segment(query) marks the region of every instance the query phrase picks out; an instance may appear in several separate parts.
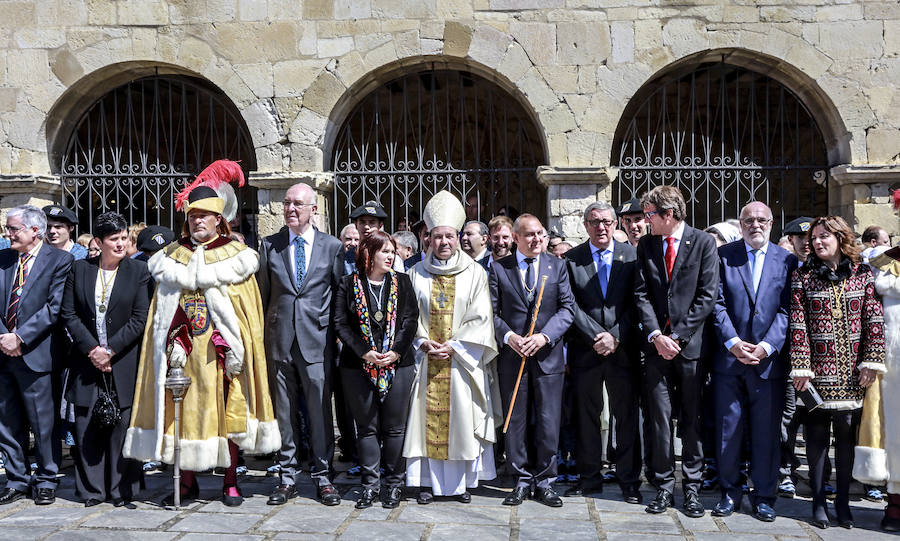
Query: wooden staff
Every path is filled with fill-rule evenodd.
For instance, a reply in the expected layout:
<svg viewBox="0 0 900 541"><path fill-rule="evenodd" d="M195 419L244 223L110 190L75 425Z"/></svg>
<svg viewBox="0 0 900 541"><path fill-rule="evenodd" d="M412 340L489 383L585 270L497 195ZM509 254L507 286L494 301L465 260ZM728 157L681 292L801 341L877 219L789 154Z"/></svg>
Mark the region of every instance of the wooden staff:
<svg viewBox="0 0 900 541"><path fill-rule="evenodd" d="M522 355L518 375L503 428L503 434L507 432L508 427L520 384L525 366L526 360L526 356ZM532 337L540 307L545 286L548 276L543 274L534 310L530 327L526 337Z"/></svg>

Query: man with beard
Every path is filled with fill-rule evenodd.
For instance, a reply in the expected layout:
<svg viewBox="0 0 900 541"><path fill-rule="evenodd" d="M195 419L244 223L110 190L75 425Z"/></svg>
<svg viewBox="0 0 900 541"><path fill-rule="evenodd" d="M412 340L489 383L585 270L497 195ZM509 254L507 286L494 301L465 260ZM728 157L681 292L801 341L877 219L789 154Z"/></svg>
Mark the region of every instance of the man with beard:
<svg viewBox="0 0 900 541"><path fill-rule="evenodd" d="M492 263L511 254L513 243L513 221L509 218L505 216L496 216L488 223L491 245L491 253L485 268L490 269Z"/></svg>
<svg viewBox="0 0 900 541"><path fill-rule="evenodd" d="M465 212L461 203L449 192L441 191L426 204L424 219L432 244L428 256L408 271L419 305L419 324L413 344L418 370L413 388L403 456L407 458L407 485L420 487L417 503L429 504L435 496L452 496L465 504L472 500L467 488L475 488L480 480L489 480L496 476L493 451L499 408L490 381L491 364L497 354L492 323L487 276L483 269L459 248L459 232L465 220Z"/></svg>

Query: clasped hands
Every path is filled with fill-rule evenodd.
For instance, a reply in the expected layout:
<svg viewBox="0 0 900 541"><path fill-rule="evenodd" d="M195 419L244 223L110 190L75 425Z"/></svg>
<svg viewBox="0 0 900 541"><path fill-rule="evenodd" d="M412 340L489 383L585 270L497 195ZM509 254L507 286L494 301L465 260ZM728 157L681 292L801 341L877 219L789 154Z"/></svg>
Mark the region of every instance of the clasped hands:
<svg viewBox="0 0 900 541"><path fill-rule="evenodd" d="M609 332L602 332L597 334L594 338L593 348L595 352L601 356L607 356L615 352L620 342Z"/></svg>
<svg viewBox="0 0 900 541"><path fill-rule="evenodd" d="M370 350L363 355L362 359L367 362L375 365L379 367L385 367L395 362L399 359L399 354L393 351L389 351L385 353L379 353L373 350Z"/></svg>
<svg viewBox="0 0 900 541"><path fill-rule="evenodd" d="M0 351L9 356L22 356L21 347L21 342L18 336L14 333L8 333L0 334Z"/></svg>
<svg viewBox="0 0 900 541"><path fill-rule="evenodd" d="M765 348L758 344L753 344L739 339L730 349L731 352L739 362L748 365L758 365L760 361L766 358L768 354Z"/></svg>
<svg viewBox="0 0 900 541"><path fill-rule="evenodd" d="M420 349L426 353L430 357L440 360L449 359L453 354L453 348L447 343L442 344L433 340L426 340L420 345Z"/></svg>
<svg viewBox="0 0 900 541"><path fill-rule="evenodd" d="M509 336L507 343L519 356L530 357L547 344L549 339L542 333L533 334L527 338L514 333Z"/></svg>
<svg viewBox="0 0 900 541"><path fill-rule="evenodd" d="M111 362L112 354L105 348L98 345L88 353L88 358L96 368L102 372L111 372Z"/></svg>
<svg viewBox="0 0 900 541"><path fill-rule="evenodd" d="M864 387L868 387L875 382L877 374L874 370L867 368L861 368L859 376L859 384ZM805 391L811 379L810 377L793 377L793 385L797 391Z"/></svg>

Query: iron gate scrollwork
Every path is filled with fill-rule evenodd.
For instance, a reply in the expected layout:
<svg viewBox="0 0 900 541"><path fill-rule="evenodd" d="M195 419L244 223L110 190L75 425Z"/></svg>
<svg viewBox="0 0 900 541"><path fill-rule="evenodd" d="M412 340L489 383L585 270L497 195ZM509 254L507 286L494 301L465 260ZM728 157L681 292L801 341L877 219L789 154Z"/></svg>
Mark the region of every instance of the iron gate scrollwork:
<svg viewBox="0 0 900 541"><path fill-rule="evenodd" d="M440 190L449 190L464 202L471 197L478 206L478 216L484 221L506 207L544 217L546 195L536 179L536 168L545 162L542 143L534 124L520 104L493 83L475 74L446 69L412 73L386 83L364 98L349 115L337 135L331 156L335 180L333 222L336 233L346 224L351 210L367 201L379 200L389 214L388 229L392 229L400 219L417 220L429 198Z"/></svg>
<svg viewBox="0 0 900 541"><path fill-rule="evenodd" d="M783 224L797 217L821 215L827 213L827 153L822 135L813 117L797 97L782 84L765 75L723 63L703 65L684 75L648 83L650 93L631 114L626 124L620 126L613 149L618 148L619 171L616 194L620 202L639 196L654 186L662 184L673 185L681 190L687 203L688 220L694 227L703 228L729 218L737 218L743 204L757 200L767 203L772 208L775 219L773 233L780 234Z"/></svg>
<svg viewBox="0 0 900 541"><path fill-rule="evenodd" d="M253 146L239 113L229 99L202 81L186 77L153 76L132 81L105 94L82 115L71 135L62 162L61 171L63 204L73 209L78 217L80 232L90 231L96 214L108 211L120 212L131 223L143 222L149 225L163 225L178 231L184 217L174 209L174 196L213 160L224 158L241 161L246 173L256 168ZM241 213L251 214L256 197L246 187L238 191Z"/></svg>

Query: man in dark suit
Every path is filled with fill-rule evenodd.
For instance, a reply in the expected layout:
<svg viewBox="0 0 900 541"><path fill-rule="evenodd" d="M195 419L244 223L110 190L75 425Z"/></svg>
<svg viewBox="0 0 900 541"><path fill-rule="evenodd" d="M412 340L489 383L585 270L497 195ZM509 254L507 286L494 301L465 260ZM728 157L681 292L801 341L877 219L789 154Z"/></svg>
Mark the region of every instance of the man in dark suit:
<svg viewBox="0 0 900 541"><path fill-rule="evenodd" d="M718 347L713 366L713 388L716 425L716 451L722 497L713 510L713 516L728 516L740 507L742 494L739 478L739 465L746 421L749 425L750 473L754 488L751 500L753 515L760 520L769 522L777 518L773 508L776 498L780 452L780 423L784 402L784 379L789 371L789 358L782 353L788 327L791 273L798 267L796 257L768 241L773 219L770 208L760 202L753 202L743 208L740 215L742 240L724 245L719 249L721 281L714 316Z"/></svg>
<svg viewBox="0 0 900 541"><path fill-rule="evenodd" d="M561 507L563 502L550 485L556 477L556 455L558 443L565 364L562 338L574 319L574 303L565 262L561 259L543 253L543 226L537 218L525 213L514 222L513 232L518 248L514 256L493 261L489 277L495 332L498 345L502 344L497 369L504 414L508 412L523 355L527 359L505 440L508 467L517 475L517 486L504 501L504 505L519 505L531 492L535 484L534 499L551 507ZM544 275L547 279L533 333L527 336ZM528 413L532 410L534 417L534 429L531 441L526 438ZM528 460L528 447L534 448L533 461Z"/></svg>
<svg viewBox="0 0 900 541"><path fill-rule="evenodd" d="M282 445L278 458L281 469L281 482L270 496L268 504L281 505L297 494L295 484L299 469L297 448L301 437L298 402L302 392L307 406L311 451L311 476L317 487L317 497L324 505L339 505L340 497L329 477L334 451L334 434L331 401L331 379L336 343L332 324L332 295L343 272L344 264L342 242L313 228L309 219L317 211L316 194L307 184L296 184L287 190L284 201L284 217L287 228L263 239L260 249L260 265L257 277L265 314L265 343L267 358L270 364L270 389L282 438Z"/></svg>
<svg viewBox="0 0 900 541"><path fill-rule="evenodd" d="M428 251L430 244L430 232L425 225L424 220L420 220L412 225L411 231L416 234L419 240L420 250L411 256L403 260L403 264L404 270L409 270L418 263L423 260Z"/></svg>
<svg viewBox="0 0 900 541"><path fill-rule="evenodd" d="M650 513L661 513L674 504L675 469L673 419L677 416L682 444L683 510L688 517L701 517L705 512L698 495L703 461L699 430L699 403L701 384L699 364L704 324L714 307L718 292L718 260L713 236L684 224L686 205L679 190L671 186L657 186L644 195L641 204L652 233L640 239L637 248L637 271L635 275L635 298L645 340L645 372L644 377L645 411L649 424L651 482L659 491L646 510Z"/></svg>
<svg viewBox="0 0 900 541"><path fill-rule="evenodd" d="M60 369L52 353L52 341L60 335L53 332L57 324L66 279L73 261L72 255L43 242L47 224L45 214L36 207L26 205L11 209L7 214L5 229L11 244L10 248L0 251L0 291L3 301L3 308L0 314L0 390L0 449L6 460L7 487L0 492L0 506L27 497L29 490L36 505L46 505L54 502L61 451L56 423L60 393L54 387L54 373ZM34 435L37 466L35 473L30 473L26 454L29 427Z"/></svg>
<svg viewBox="0 0 900 541"><path fill-rule="evenodd" d="M485 223L478 221L470 221L466 222L460 235L460 245L462 249L480 265L487 270L490 256L490 252L488 248L488 228Z"/></svg>
<svg viewBox="0 0 900 541"><path fill-rule="evenodd" d="M611 414L615 419L616 456L612 457L626 502L639 504L642 500L639 490L641 457L638 424L638 396L635 352L630 350L636 342L637 323L632 290L635 268L635 250L630 244L614 242L612 234L616 224L615 211L607 202L594 202L584 212L584 225L590 239L565 253L572 292L576 300L574 323L568 332L568 367L575 388L576 428L576 459L581 480L565 494L575 496L593 492L602 492L601 450L605 443L601 435L601 416L603 408L603 386L605 382L609 397Z"/></svg>

